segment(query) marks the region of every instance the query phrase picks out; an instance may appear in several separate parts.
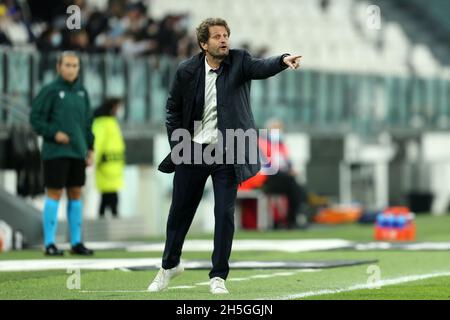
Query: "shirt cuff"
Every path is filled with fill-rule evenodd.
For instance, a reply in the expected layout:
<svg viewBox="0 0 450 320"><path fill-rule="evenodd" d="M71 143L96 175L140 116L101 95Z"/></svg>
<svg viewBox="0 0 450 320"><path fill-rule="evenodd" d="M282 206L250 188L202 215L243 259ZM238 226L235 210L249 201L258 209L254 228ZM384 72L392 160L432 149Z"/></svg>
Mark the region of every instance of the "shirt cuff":
<svg viewBox="0 0 450 320"><path fill-rule="evenodd" d="M280 59L280 66L284 69L288 68L288 65L283 62L285 61L283 61L285 57L292 55L288 53L286 53L282 55Z"/></svg>

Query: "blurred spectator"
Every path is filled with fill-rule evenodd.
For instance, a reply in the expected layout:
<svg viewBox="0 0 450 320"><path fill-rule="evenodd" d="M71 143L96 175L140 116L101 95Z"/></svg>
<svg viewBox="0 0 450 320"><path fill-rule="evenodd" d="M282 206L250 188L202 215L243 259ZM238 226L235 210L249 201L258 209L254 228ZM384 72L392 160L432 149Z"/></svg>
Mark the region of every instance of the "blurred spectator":
<svg viewBox="0 0 450 320"><path fill-rule="evenodd" d="M61 33L58 29L52 27L48 27L46 30L45 29L37 40L36 44L39 51L46 53L52 51L60 50L62 47L62 43L63 37Z"/></svg>
<svg viewBox="0 0 450 320"><path fill-rule="evenodd" d="M196 53L197 47L195 39L186 32L190 22L187 15L169 15L159 20L153 19L148 13L146 5L142 1L109 0L107 10L99 10L91 5L89 1L83 0L65 0L29 1L0 0L0 44L13 46L34 45L42 52L49 52L57 50L72 50L88 52L115 52L135 56L159 54L164 54L184 58L188 57ZM69 5L76 5L80 8L81 18L81 30L68 30L66 24L68 16L66 10ZM22 11L25 7L31 14L28 20L23 18Z"/></svg>
<svg viewBox="0 0 450 320"><path fill-rule="evenodd" d="M184 16L179 16L169 15L161 21L159 30L158 39L159 44L160 48L159 53L174 56L178 55L178 41L186 36L186 29L182 29Z"/></svg>
<svg viewBox="0 0 450 320"><path fill-rule="evenodd" d="M122 17L125 15L126 11L126 7L128 0L109 0L108 6L109 14L112 17Z"/></svg>
<svg viewBox="0 0 450 320"><path fill-rule="evenodd" d="M272 168L278 167L278 172L274 174L268 174L268 169L263 166L261 170L257 175L241 184L239 190L259 189L268 194L274 194L286 196L288 200L287 225L288 229L299 228L306 228L308 224L308 220L304 207L307 203L308 199L308 194L305 186L300 185L296 178L298 175L293 168L286 145L284 144L282 132L284 128L283 123L279 120L273 119L268 121L266 128L270 130L266 141L262 136L258 138L258 142L261 155L265 163L270 163ZM272 135L274 129L280 130L280 137L275 149L275 142ZM278 227L276 222L274 227Z"/></svg>
<svg viewBox="0 0 450 320"><path fill-rule="evenodd" d="M21 7L13 0L6 0L1 4L0 13L0 28L1 32L0 37L0 41L4 44L16 46L27 46L33 43L35 39L30 27L30 24L25 20L23 16Z"/></svg>
<svg viewBox="0 0 450 320"><path fill-rule="evenodd" d="M94 11L90 16L87 23L86 27L86 31L88 35L89 41L91 44L95 44L95 41L98 35L102 34L103 32L107 31L108 27L108 16L106 13L98 11Z"/></svg>
<svg viewBox="0 0 450 320"><path fill-rule="evenodd" d="M187 35L183 36L178 42L178 53L177 55L179 58L186 59L196 54L199 49L197 45L196 44L195 39Z"/></svg>
<svg viewBox="0 0 450 320"><path fill-rule="evenodd" d="M124 29L123 38L121 44L121 50L123 54L130 55L137 55L145 53L149 50L149 41L147 41L146 32L146 28L148 21L146 15L146 7L141 3L136 3L128 5L127 12L126 16L122 20L122 25Z"/></svg>
<svg viewBox="0 0 450 320"><path fill-rule="evenodd" d="M95 156L95 165L96 185L101 194L101 203L99 209L99 216L104 218L106 209L110 209L113 217L118 217L118 205L119 201L118 192L123 186L123 174L125 163L125 143L117 119L120 112L123 111L121 100L117 98L110 98L105 101L102 106L96 110L94 116L93 131L95 138L94 146Z"/></svg>
<svg viewBox="0 0 450 320"><path fill-rule="evenodd" d="M11 45L11 42L3 31L3 27L2 27L5 22L7 12L7 8L6 5L2 4L0 4L0 45Z"/></svg>
<svg viewBox="0 0 450 320"><path fill-rule="evenodd" d="M84 52L89 52L91 51L91 47L89 42L89 38L87 33L85 30L81 29L82 30L76 30L78 31L68 33L67 39L67 43L65 46L65 50L77 51Z"/></svg>
<svg viewBox="0 0 450 320"><path fill-rule="evenodd" d="M307 192L305 186L299 184L296 178L298 174L294 169L291 162L287 148L284 142L283 136L284 124L279 120L273 119L268 121L266 127L270 130L276 129L280 131L280 135L277 149L271 150L270 159L272 165L277 161L276 166L277 164L279 169L276 174L267 176L267 180L263 187L264 192L270 194L280 194L285 195L288 199L289 207L288 205L287 223L288 228L306 227L308 222L303 208L307 201ZM270 133L269 135L267 143L263 142L262 145L269 143L272 143ZM278 150L278 154L273 153Z"/></svg>

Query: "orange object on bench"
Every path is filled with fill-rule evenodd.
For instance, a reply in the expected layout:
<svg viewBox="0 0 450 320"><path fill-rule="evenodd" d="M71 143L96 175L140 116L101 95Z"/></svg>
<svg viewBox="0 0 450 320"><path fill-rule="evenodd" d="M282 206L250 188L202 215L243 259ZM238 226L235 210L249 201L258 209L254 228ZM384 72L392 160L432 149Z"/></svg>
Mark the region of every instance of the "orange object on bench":
<svg viewBox="0 0 450 320"><path fill-rule="evenodd" d="M359 220L362 214L362 210L360 207L344 206L337 206L335 207L331 207L320 210L318 214L314 218L315 222L325 224L336 224L351 223L355 222Z"/></svg>

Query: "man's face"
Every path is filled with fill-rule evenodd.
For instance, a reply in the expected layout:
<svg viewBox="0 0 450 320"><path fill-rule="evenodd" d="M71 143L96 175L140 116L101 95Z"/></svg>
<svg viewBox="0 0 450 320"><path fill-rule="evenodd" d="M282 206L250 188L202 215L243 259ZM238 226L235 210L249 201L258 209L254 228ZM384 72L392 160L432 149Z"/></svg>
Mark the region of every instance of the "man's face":
<svg viewBox="0 0 450 320"><path fill-rule="evenodd" d="M213 26L209 28L209 32L210 36L206 44L202 44L203 49L210 54L214 58L222 59L229 55L229 36L227 31L224 26Z"/></svg>
<svg viewBox="0 0 450 320"><path fill-rule="evenodd" d="M64 56L60 64L57 65L57 70L58 72L64 80L70 82L74 82L78 76L80 67L78 57L74 56Z"/></svg>

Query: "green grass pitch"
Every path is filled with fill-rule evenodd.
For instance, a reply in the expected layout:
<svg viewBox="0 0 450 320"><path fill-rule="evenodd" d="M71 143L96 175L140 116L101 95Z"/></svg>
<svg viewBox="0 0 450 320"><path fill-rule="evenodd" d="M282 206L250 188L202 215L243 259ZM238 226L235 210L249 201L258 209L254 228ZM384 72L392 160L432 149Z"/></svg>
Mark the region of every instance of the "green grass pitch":
<svg viewBox="0 0 450 320"><path fill-rule="evenodd" d="M159 293L150 293L145 291L148 285L155 275L157 271L142 271L128 272L119 270L109 271L95 271L81 270L81 289L68 289L66 285L69 275L65 270L20 272L0 272L0 299L179 299L195 300L224 299L347 299L369 300L402 299L423 300L433 299L450 300L450 276L440 276L418 279L413 277L443 273L450 273L450 253L442 251L366 251L341 250L333 251L293 253L279 252L233 252L231 259L235 261L252 260L297 260L302 261L321 260L356 259L378 260L381 281L395 282L378 288L368 289L363 287L351 290L355 286L366 284L370 276L367 265L328 269L312 272L303 272L299 270L231 270L227 284L231 295L216 297L208 293L208 270L186 270L182 275L171 282L169 290ZM317 239L338 238L364 242L372 241L373 228L369 226L351 225L332 227L318 227L305 231L273 232L237 232L236 239ZM417 241L450 241L450 216L442 217L421 216L417 218L418 232ZM95 258L143 258L160 257L160 253L138 252L128 252L117 250L95 252ZM44 259L42 252L28 250L0 254L0 260ZM210 259L210 252L185 252L182 259ZM209 239L212 235L190 235L189 239ZM400 281L409 275L412 279ZM72 258L66 254L66 259Z"/></svg>

